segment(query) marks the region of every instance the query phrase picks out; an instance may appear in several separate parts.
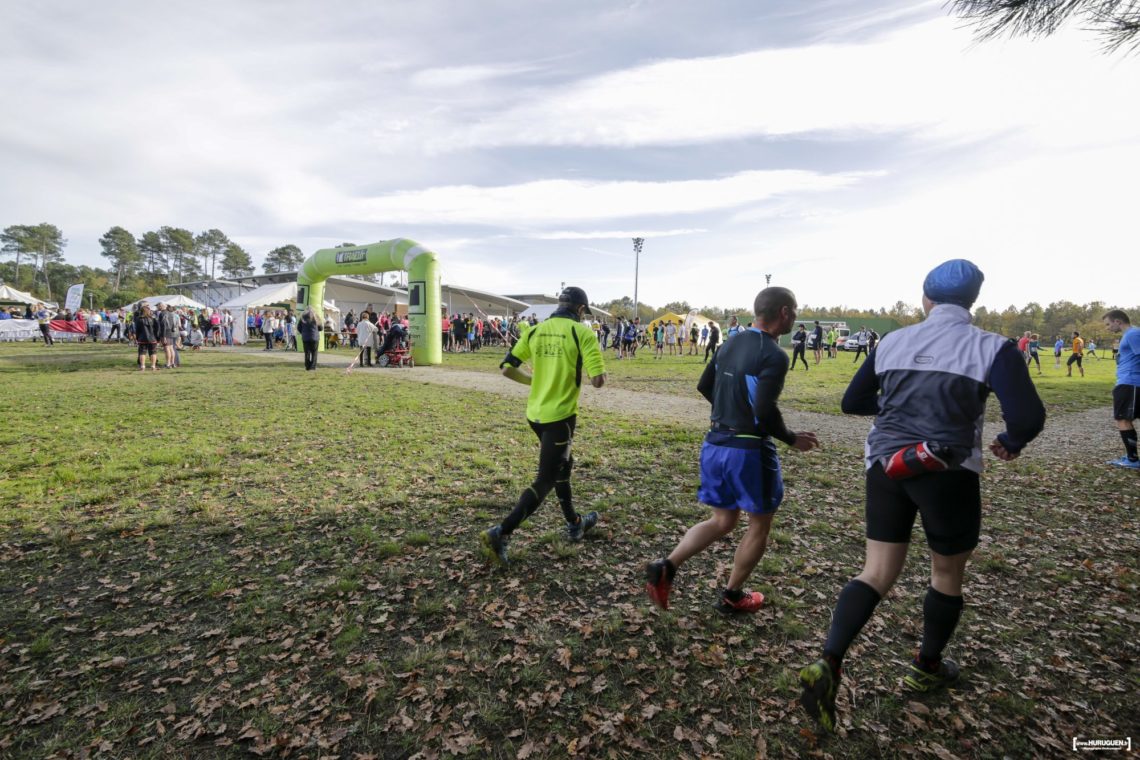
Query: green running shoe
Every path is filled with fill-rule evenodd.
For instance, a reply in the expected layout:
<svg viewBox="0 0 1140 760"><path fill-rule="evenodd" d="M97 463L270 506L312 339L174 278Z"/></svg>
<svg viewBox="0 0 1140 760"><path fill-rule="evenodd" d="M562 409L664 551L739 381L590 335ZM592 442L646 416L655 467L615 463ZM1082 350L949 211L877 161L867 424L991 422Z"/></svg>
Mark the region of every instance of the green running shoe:
<svg viewBox="0 0 1140 760"><path fill-rule="evenodd" d="M801 670L799 676L804 689L799 701L808 714L820 724L827 732L834 732L836 727L836 709L835 705L838 685L841 674L833 674L831 667L826 660L820 659Z"/></svg>
<svg viewBox="0 0 1140 760"><path fill-rule="evenodd" d="M938 671L932 673L920 668L916 660L911 662L903 679L904 684L911 689L920 692L930 692L951 685L959 679L960 671L956 663L947 659L941 659Z"/></svg>

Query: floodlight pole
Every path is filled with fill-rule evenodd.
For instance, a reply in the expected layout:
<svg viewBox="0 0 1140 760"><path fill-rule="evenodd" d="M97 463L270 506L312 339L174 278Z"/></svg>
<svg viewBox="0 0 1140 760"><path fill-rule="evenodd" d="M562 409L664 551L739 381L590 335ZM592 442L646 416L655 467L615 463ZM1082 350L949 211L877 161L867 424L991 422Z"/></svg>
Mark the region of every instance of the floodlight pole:
<svg viewBox="0 0 1140 760"><path fill-rule="evenodd" d="M645 238L636 237L632 239L635 255L635 285L634 300L633 317L635 320L638 316L638 290L639 268L639 258Z"/></svg>

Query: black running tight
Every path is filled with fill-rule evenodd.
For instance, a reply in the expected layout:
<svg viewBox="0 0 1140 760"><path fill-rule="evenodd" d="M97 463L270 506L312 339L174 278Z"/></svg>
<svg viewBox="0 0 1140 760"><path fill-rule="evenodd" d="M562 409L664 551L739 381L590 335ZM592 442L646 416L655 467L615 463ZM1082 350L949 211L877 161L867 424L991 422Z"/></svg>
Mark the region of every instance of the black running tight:
<svg viewBox="0 0 1140 760"><path fill-rule="evenodd" d="M578 516L572 505L570 479L573 462L571 451L572 439L576 423L576 415L566 419L551 423L529 423L540 441L540 449L538 473L531 486L524 490L513 510L502 523L502 532L508 536L527 518L536 511L551 490L555 490L567 523L577 522Z"/></svg>

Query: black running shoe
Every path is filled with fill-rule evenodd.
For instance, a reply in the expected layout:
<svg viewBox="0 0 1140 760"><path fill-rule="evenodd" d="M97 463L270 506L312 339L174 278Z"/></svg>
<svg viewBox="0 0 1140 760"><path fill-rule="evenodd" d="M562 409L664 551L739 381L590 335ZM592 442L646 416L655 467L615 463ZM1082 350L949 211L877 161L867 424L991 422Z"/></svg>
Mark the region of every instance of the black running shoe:
<svg viewBox="0 0 1140 760"><path fill-rule="evenodd" d="M481 536L482 544L492 553L492 558L498 566L505 567L509 565L508 548L509 536L502 534L501 526L496 526L484 532Z"/></svg>
<svg viewBox="0 0 1140 760"><path fill-rule="evenodd" d="M584 515L580 515L577 523L567 525L566 532L568 539L572 542L577 542L582 540L585 534L591 530L597 523L599 516L596 511L592 511Z"/></svg>
<svg viewBox="0 0 1140 760"><path fill-rule="evenodd" d="M903 679L904 684L911 689L920 692L930 692L951 685L959 679L960 673L958 665L951 660L941 659L938 671L930 672L920 667L917 661L912 661L908 667L907 672Z"/></svg>
<svg viewBox="0 0 1140 760"><path fill-rule="evenodd" d="M834 673L826 660L820 659L801 670L799 675L803 690L799 701L808 714L820 724L827 732L834 732L836 725L836 709L835 705L838 686L841 675Z"/></svg>

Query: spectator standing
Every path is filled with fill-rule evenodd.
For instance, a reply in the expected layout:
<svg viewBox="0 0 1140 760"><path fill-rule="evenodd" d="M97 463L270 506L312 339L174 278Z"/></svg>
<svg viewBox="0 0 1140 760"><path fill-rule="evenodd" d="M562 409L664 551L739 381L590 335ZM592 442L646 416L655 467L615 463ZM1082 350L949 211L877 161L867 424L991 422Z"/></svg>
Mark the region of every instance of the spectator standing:
<svg viewBox="0 0 1140 760"><path fill-rule="evenodd" d="M625 357L630 358L635 358L639 331L639 318L635 318L628 322L625 333L623 337L623 349Z"/></svg>
<svg viewBox="0 0 1140 760"><path fill-rule="evenodd" d="M736 316L731 316L729 320L729 326L728 326L725 339L726 341L739 333L742 329L739 324L738 320Z"/></svg>
<svg viewBox="0 0 1140 760"><path fill-rule="evenodd" d="M358 357L362 367L373 367L372 357L375 338L378 330L366 316L368 312L362 312L360 320L357 325L357 337L360 350Z"/></svg>
<svg viewBox="0 0 1140 760"><path fill-rule="evenodd" d="M349 341L349 348L357 348L357 338L355 328L357 321L353 311L350 309L343 319L344 328L348 331Z"/></svg>
<svg viewBox="0 0 1140 760"><path fill-rule="evenodd" d="M321 323L313 307L309 306L301 317L300 324L300 330L304 353L306 371L315 370L317 365L318 345L321 335Z"/></svg>
<svg viewBox="0 0 1140 760"><path fill-rule="evenodd" d="M222 317L219 311L215 309L209 314L209 339L212 345L216 347L224 343L222 323Z"/></svg>
<svg viewBox="0 0 1140 760"><path fill-rule="evenodd" d="M815 320L809 339L813 352L816 365L821 363L824 347L824 333L819 321Z"/></svg>
<svg viewBox="0 0 1140 760"><path fill-rule="evenodd" d="M1064 341L1062 337L1058 336L1054 346L1055 368L1059 369L1061 365L1061 358L1064 346Z"/></svg>
<svg viewBox="0 0 1140 760"><path fill-rule="evenodd" d="M265 338L265 351L272 351L274 346L274 336L276 328L274 316L266 309L262 314L261 328L263 337Z"/></svg>
<svg viewBox="0 0 1140 760"><path fill-rule="evenodd" d="M665 341L668 347L669 355L674 355L675 348L678 348L677 341L678 336L677 329L672 320L668 320L665 326L664 334L665 336Z"/></svg>
<svg viewBox="0 0 1140 760"><path fill-rule="evenodd" d="M121 321L122 323L122 311L121 310L111 310L108 314L108 322L110 325L110 330L108 334L107 341L116 340L122 340Z"/></svg>
<svg viewBox="0 0 1140 760"><path fill-rule="evenodd" d="M795 369L797 358L803 362L806 372L809 368L808 364L806 361L806 350L807 332L804 325L800 323L797 330L792 337L793 352L791 362L791 371Z"/></svg>
<svg viewBox="0 0 1140 760"><path fill-rule="evenodd" d="M284 320L284 350L298 351L298 347L296 337L296 317L292 310L286 309ZM373 324L375 327L375 320Z"/></svg>
<svg viewBox="0 0 1140 760"><path fill-rule="evenodd" d="M88 315L87 323L88 333L93 342L98 342L100 335L102 321L102 316L98 310L93 310Z"/></svg>
<svg viewBox="0 0 1140 760"><path fill-rule="evenodd" d="M159 327L149 305L144 303L141 308L135 311L133 320L134 332L138 346L138 361L140 372L146 369L146 358L150 357L152 364L152 371L158 371L156 349L159 339Z"/></svg>
<svg viewBox="0 0 1140 760"><path fill-rule="evenodd" d="M51 313L46 309L42 303L37 303L34 316L37 321L45 346L54 346L54 341L50 329Z"/></svg>

